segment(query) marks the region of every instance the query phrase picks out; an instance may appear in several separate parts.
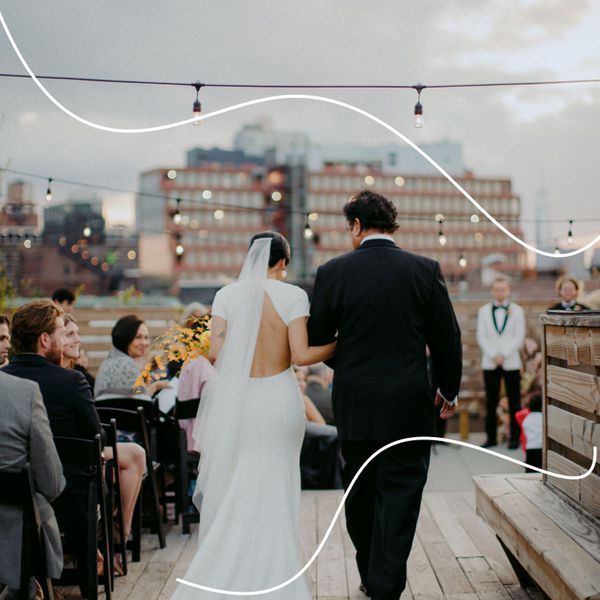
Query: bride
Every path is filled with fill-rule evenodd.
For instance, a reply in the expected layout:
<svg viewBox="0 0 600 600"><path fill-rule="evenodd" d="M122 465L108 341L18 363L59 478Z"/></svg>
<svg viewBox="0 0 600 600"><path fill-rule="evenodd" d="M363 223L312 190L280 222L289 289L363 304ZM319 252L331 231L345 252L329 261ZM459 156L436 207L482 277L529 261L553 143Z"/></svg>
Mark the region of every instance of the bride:
<svg viewBox="0 0 600 600"><path fill-rule="evenodd" d="M232 591L254 591L278 585L300 571L299 536L300 476L299 457L305 426L304 406L291 364L306 365L329 359L335 352L335 344L309 348L306 322L309 311L308 297L301 288L282 282L290 257L290 246L281 234L269 232L255 235L238 281L221 289L215 297L212 309L211 360L216 360L217 376L205 387L194 431L195 449L201 453L194 503L200 511L199 547L183 579L200 585ZM311 600L311 594L304 578L300 577L286 587L257 597L272 600ZM171 600L214 599L232 597L179 584Z"/></svg>

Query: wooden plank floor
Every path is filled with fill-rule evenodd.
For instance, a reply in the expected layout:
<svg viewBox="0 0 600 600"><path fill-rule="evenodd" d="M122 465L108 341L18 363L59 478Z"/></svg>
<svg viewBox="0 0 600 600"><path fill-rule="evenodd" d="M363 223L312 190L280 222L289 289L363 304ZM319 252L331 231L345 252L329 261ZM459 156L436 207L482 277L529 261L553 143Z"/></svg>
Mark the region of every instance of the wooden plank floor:
<svg viewBox="0 0 600 600"><path fill-rule="evenodd" d="M425 493L416 536L408 566L408 586L400 600L528 600L541 597L535 593L522 590L512 569L492 531L475 513L474 492L431 492ZM144 534L141 563L130 563L129 575L117 579L113 600L168 600L176 586L175 578L183 576L197 546L197 526L192 526L192 534L188 536L181 535L179 527L169 524L166 549L159 550L156 536ZM346 530L343 510L328 542L309 571L313 587L313 598L317 600L363 600L367 598L357 589L360 582L354 559L354 549ZM301 516L301 542L306 559L311 556L330 523L341 497L341 491L307 491L302 493ZM79 598L75 588L60 588L67 600Z"/></svg>

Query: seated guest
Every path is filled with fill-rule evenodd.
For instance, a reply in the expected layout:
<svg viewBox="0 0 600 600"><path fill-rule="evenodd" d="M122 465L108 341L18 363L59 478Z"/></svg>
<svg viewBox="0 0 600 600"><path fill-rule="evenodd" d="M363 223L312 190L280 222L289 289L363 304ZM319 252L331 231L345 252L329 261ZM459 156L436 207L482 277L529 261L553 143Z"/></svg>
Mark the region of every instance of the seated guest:
<svg viewBox="0 0 600 600"><path fill-rule="evenodd" d="M198 302L192 302L186 306L183 312L182 317L180 322L186 327L193 327L194 323L199 319L209 314L208 308L204 305Z"/></svg>
<svg viewBox="0 0 600 600"><path fill-rule="evenodd" d="M76 299L75 295L69 289L63 288L59 288L53 292L52 297L52 301L56 304L61 307L64 313L69 314L74 312L74 307Z"/></svg>
<svg viewBox="0 0 600 600"><path fill-rule="evenodd" d="M139 495L145 471L145 451L141 446L135 443L120 443L118 445L119 465L119 474L121 490L125 540L127 539L131 530L133 513L137 499ZM62 366L65 368L78 370L76 362L80 355L80 340L78 323L72 315L64 315L65 327L65 342L63 350ZM115 568L121 575L123 571L120 557L115 557Z"/></svg>
<svg viewBox="0 0 600 600"><path fill-rule="evenodd" d="M331 370L324 364L313 365L308 367L308 373L306 377L306 395L310 398L324 418L327 424L331 425L335 425L335 419L333 414L330 376Z"/></svg>
<svg viewBox="0 0 600 600"><path fill-rule="evenodd" d="M326 424L325 420L318 410L305 393L306 385L305 376L302 370L295 370L304 404L306 417L305 434L302 446L300 460L302 489L342 489L342 459L339 445L337 428Z"/></svg>
<svg viewBox="0 0 600 600"><path fill-rule="evenodd" d="M202 392L206 384L216 373L215 369L211 363L205 357L201 356L190 361L184 365L179 374L178 389L177 395L179 401L193 400L201 397ZM195 419L179 419L179 426L186 432L187 444L188 449L191 450L194 446L192 435Z"/></svg>
<svg viewBox="0 0 600 600"><path fill-rule="evenodd" d="M146 354L150 344L148 328L144 322L135 315L126 315L118 320L112 330L111 334L113 347L97 372L94 392L95 398L107 392L120 392L124 394L139 393L146 393L150 398L158 391L170 385L167 381L156 381L144 386L136 387L135 384L142 371Z"/></svg>
<svg viewBox="0 0 600 600"><path fill-rule="evenodd" d="M9 320L5 315L0 315L0 369L8 364L8 355L10 347L10 331L9 327L10 325Z"/></svg>
<svg viewBox="0 0 600 600"><path fill-rule="evenodd" d="M62 468L53 440L46 411L38 385L0 372L0 471L16 471L29 462L32 480L44 535L46 563L48 575L54 579L60 578L63 567L63 556L59 530L51 503L61 492L65 485ZM0 505L0 530L2 534L2 550L0 554L0 582L11 588L18 588L20 584L21 566L21 551L23 528L23 512L19 507Z"/></svg>
<svg viewBox="0 0 600 600"><path fill-rule="evenodd" d="M556 288L559 298L559 302L551 306L548 310L562 310L575 311L590 310L589 307L577 301L577 297L579 292L579 282L574 277L564 276L557 281Z"/></svg>
<svg viewBox="0 0 600 600"><path fill-rule="evenodd" d="M65 368L70 368L82 373L88 382L92 390L94 386L95 379L84 366L80 365L80 359L82 354L81 345L81 339L79 335L79 327L75 318L69 314L65 314L63 317L65 324L65 342L63 350L63 355L62 366Z"/></svg>
<svg viewBox="0 0 600 600"><path fill-rule="evenodd" d="M19 308L12 317L12 344L15 355L4 370L8 374L38 382L53 435L91 439L103 431L94 405L90 387L81 373L61 367L65 329L62 309L50 300L44 299L34 301ZM86 530L85 523L87 516L87 493L90 475L76 467L64 466L66 486L62 494L54 501L53 506L59 526L64 533L67 542L77 556L82 592L85 596L84 581L86 548L82 533Z"/></svg>

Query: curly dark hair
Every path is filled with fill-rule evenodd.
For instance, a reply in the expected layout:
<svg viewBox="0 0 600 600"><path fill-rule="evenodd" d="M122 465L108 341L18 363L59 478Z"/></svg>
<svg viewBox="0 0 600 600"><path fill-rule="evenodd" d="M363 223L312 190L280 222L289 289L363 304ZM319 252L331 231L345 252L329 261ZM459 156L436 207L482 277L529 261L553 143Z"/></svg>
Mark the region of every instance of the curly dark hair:
<svg viewBox="0 0 600 600"><path fill-rule="evenodd" d="M347 220L351 225L357 218L363 229L370 230L377 230L389 233L395 232L398 228L396 221L397 215L397 210L389 200L383 196L369 190L363 190L344 205L343 211Z"/></svg>

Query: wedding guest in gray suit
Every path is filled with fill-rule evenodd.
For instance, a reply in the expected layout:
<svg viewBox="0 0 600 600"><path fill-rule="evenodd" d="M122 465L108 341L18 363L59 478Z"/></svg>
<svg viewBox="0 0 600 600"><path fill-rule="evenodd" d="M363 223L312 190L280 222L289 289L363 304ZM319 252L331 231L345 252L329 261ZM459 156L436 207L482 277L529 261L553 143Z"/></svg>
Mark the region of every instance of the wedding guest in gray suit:
<svg viewBox="0 0 600 600"><path fill-rule="evenodd" d="M45 406L37 383L11 376L0 371L0 470L16 471L29 462L43 529L48 575L55 579L60 577L63 567L63 555L58 525L50 503L59 496L65 485L62 468L54 443ZM0 530L2 534L0 544L0 581L10 588L18 588L20 583L21 551L23 516L19 508L0 504Z"/></svg>

